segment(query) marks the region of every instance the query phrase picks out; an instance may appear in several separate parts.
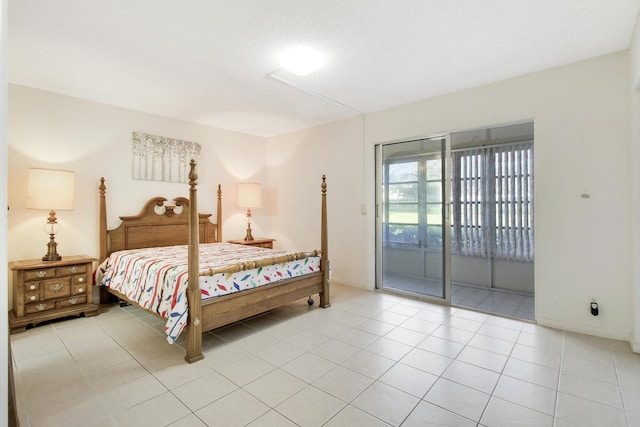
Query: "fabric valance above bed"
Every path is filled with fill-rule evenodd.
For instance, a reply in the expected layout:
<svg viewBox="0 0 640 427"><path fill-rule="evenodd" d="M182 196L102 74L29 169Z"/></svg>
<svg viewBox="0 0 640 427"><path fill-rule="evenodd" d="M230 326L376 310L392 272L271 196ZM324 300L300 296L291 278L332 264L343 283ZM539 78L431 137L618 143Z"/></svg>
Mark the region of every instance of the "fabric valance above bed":
<svg viewBox="0 0 640 427"><path fill-rule="evenodd" d="M188 245L180 245L119 251L113 253L101 263L96 272L96 284L107 286L125 296L142 307L160 315L167 320L164 328L169 342L174 342L183 330L187 322L188 308L186 293L188 286ZM254 288L282 280L320 271L320 255L297 259L296 255L289 252L244 245L224 243L212 243L199 245L200 290L203 300ZM277 258L291 254L291 261L277 263L239 271L206 275L206 271L225 269L223 267L263 260L267 258Z"/></svg>

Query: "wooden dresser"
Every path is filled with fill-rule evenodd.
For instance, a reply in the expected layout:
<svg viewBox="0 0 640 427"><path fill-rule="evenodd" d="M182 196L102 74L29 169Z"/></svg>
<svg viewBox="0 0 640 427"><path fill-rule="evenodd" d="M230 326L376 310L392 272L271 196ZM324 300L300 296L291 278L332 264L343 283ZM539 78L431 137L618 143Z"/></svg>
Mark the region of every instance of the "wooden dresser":
<svg viewBox="0 0 640 427"><path fill-rule="evenodd" d="M58 261L27 260L13 261L9 263L9 267L13 272L13 308L9 315L10 333L23 332L27 326L58 318L76 315L92 316L97 314L97 305L92 303L92 266L95 258L81 255L77 256L67 256Z"/></svg>
<svg viewBox="0 0 640 427"><path fill-rule="evenodd" d="M228 240L228 243L247 245L273 249L273 241L276 239L264 238L255 238L254 240L248 241L242 239L236 240Z"/></svg>

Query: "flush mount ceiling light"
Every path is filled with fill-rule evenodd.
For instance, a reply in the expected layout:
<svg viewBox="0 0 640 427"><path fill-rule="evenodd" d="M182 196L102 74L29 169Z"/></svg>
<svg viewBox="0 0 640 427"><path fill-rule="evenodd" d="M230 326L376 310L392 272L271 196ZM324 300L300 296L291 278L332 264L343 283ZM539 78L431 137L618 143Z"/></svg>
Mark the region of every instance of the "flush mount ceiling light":
<svg viewBox="0 0 640 427"><path fill-rule="evenodd" d="M321 68L324 64L324 57L318 52L310 47L298 46L285 51L280 55L280 66L284 69L300 76L304 76Z"/></svg>

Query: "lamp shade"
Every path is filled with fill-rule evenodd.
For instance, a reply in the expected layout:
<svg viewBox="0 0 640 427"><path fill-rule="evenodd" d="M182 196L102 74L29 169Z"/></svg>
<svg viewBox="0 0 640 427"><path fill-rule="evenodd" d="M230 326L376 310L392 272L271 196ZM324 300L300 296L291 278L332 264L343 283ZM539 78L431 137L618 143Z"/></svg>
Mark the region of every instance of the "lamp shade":
<svg viewBox="0 0 640 427"><path fill-rule="evenodd" d="M70 210L74 209L74 194L75 176L74 172L66 171L34 168L29 170L27 188L26 207L34 209L61 210Z"/></svg>
<svg viewBox="0 0 640 427"><path fill-rule="evenodd" d="M250 183L238 183L237 200L237 207L244 208L257 208L261 207L261 184L257 183Z"/></svg>

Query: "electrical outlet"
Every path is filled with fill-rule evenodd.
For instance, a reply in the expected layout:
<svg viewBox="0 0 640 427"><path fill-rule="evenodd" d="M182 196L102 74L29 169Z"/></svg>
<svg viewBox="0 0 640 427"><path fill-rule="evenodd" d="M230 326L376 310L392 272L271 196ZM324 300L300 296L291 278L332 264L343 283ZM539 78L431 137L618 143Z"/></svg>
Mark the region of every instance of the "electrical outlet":
<svg viewBox="0 0 640 427"><path fill-rule="evenodd" d="M592 315L594 316L598 316L599 312L599 309L597 301L594 299L593 298L590 304L590 310Z"/></svg>
<svg viewBox="0 0 640 427"><path fill-rule="evenodd" d="M362 215L366 215L367 213L367 208L366 204L361 204L360 207L360 211Z"/></svg>

